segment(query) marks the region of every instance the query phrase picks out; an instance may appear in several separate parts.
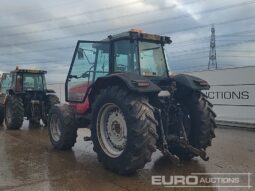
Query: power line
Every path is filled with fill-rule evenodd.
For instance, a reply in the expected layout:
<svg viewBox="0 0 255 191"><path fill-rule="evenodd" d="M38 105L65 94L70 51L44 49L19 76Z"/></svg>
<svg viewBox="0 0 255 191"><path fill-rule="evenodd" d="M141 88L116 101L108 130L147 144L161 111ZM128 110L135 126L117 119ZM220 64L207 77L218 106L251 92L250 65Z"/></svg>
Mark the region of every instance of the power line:
<svg viewBox="0 0 255 191"><path fill-rule="evenodd" d="M1 37L7 37L19 35L26 34L30 34L37 33L46 32L63 29L76 27L80 27L84 25L95 24L95 23L106 22L122 19L133 17L150 13L154 13L159 11L163 11L171 9L176 8L176 5L170 5L172 6L162 7L158 8L155 12L155 10L149 10L140 12L133 14L131 14L121 15L117 17L113 17L109 18L101 19L85 22L77 23L69 25L66 25L61 27L57 27L49 28L42 30L35 30L28 32L13 33L11 34L1 35ZM190 14L185 14L180 16L171 18L167 18L167 20L178 19L184 17L188 17L189 15ZM198 0L196 0L195 1L191 1L185 4L193 4L198 2ZM199 0L199 1L203 1L201 0ZM69 16L68 18L70 18ZM23 24L22 26L24 26Z"/></svg>
<svg viewBox="0 0 255 191"><path fill-rule="evenodd" d="M188 57L190 58L178 59L169 59L169 58L167 59L171 62L175 61L174 62L184 61L188 60L192 60L203 59L208 58L208 55L204 56L192 58ZM206 66L207 66L207 65L206 64Z"/></svg>
<svg viewBox="0 0 255 191"><path fill-rule="evenodd" d="M233 58L249 58L254 59L255 57L255 56L243 55L225 55L223 56L218 56L220 57Z"/></svg>
<svg viewBox="0 0 255 191"><path fill-rule="evenodd" d="M207 68L207 65L193 65L189 66L191 65L178 67L178 64L177 67L173 66L171 67L176 69L173 70L180 70L192 68L204 67Z"/></svg>
<svg viewBox="0 0 255 191"><path fill-rule="evenodd" d="M142 2L144 1L139 0L131 2L125 3L124 3L113 6L106 7L89 11L87 11L77 14L68 15L59 17L44 19L38 20L30 23L24 24L15 25L11 25L0 27L0 29L8 29L12 28L21 27L29 25L37 24L47 22L49 22L63 20L88 14L96 13L104 11L108 11L112 9L114 9L131 5L137 4Z"/></svg>
<svg viewBox="0 0 255 191"><path fill-rule="evenodd" d="M253 29L251 30L240 31L238 32L230 33L218 35L216 35L217 38L226 37L237 35L242 35L249 34L255 32L255 29ZM181 41L177 41L177 44L196 41L198 40L202 40L200 39L205 40L209 40L210 38L208 35L207 37L199 38L194 38L190 40Z"/></svg>
<svg viewBox="0 0 255 191"><path fill-rule="evenodd" d="M13 33L11 34L1 35L1 37L9 37L18 35L38 33L44 32L48 32L50 31L64 29L74 27L80 27L85 25L98 23L103 22L111 21L116 20L123 18L128 18L141 15L147 14L151 12L155 13L155 10L148 10L150 11L145 11L133 14L129 14L123 15L117 17L113 17L105 19L100 19L92 21L79 23L68 25L60 27L54 27L49 29L49 28L42 30L36 30L28 32ZM224 6L212 9L195 12L194 14L200 14L204 13L207 14L215 11L219 11L229 9L238 7L255 3L255 1L254 0L252 1L245 1L240 3ZM183 14L178 16L162 19L161 19L154 22L163 22L171 20L181 19L183 18L190 17L190 14ZM161 11L176 8L175 4L171 6L163 7L157 9L157 11ZM192 4L197 3L197 0L193 1L191 1L185 4ZM68 18L70 18L69 15Z"/></svg>
<svg viewBox="0 0 255 191"><path fill-rule="evenodd" d="M204 48L194 49L179 51L171 52L171 54L182 53L193 52L197 53L201 53L206 51L208 51L204 49L207 47ZM218 48L222 47L226 47L238 44L250 43L254 43L255 41L255 40L246 40L246 41L236 43L236 42L234 43L230 43L222 45L217 46ZM182 55L178 55L176 56L180 56Z"/></svg>
<svg viewBox="0 0 255 191"><path fill-rule="evenodd" d="M17 62L13 61L13 65L17 65L21 64L30 65L40 64L51 63L67 63L67 61L65 60L39 60L41 61L35 60L24 60L21 62ZM207 58L208 57L207 55L205 56L192 58L178 59L173 59L172 61L171 56L169 60L170 62L170 63L174 61L174 62L178 61L179 63L179 61L194 60ZM218 56L221 57L234 57L232 56ZM64 66L69 66L69 64L63 64L65 65L61 65ZM1 61L4 62L8 62L6 61ZM254 55L253 57L255 57Z"/></svg>
<svg viewBox="0 0 255 191"><path fill-rule="evenodd" d="M205 25L201 25L187 28L185 29L174 31L170 32L172 31L165 32L164 35L166 35L170 33L177 33L186 31L199 29L204 28L209 26L211 25L206 24ZM234 19L220 22L217 23L216 21L215 24L220 25L231 23L239 22L247 20L254 19L255 17L255 16L249 16L251 17L247 17L238 19Z"/></svg>
<svg viewBox="0 0 255 191"><path fill-rule="evenodd" d="M21 64L28 65L41 64L50 63L54 63L65 62L67 61L59 60L45 60L39 61L33 60L35 61L31 60L24 60L21 62L17 62L13 61L13 64L11 62L11 64L9 63L8 65L17 65ZM7 61L1 61L4 62L9 62L9 60Z"/></svg>
<svg viewBox="0 0 255 191"><path fill-rule="evenodd" d="M255 51L255 50L222 50L221 48L220 52L235 52L248 53L254 53Z"/></svg>
<svg viewBox="0 0 255 191"><path fill-rule="evenodd" d="M60 47L50 48L34 50L22 51L11 53L6 53L0 54L0 56L14 55L23 54L28 54L40 52L53 51L61 51L65 49L74 49L75 45L73 46ZM222 35L220 36L224 36L236 34L240 34L250 32L254 30L244 30L246 31L242 31L234 33L230 33ZM173 56L171 57L178 57L181 55L173 55L173 54L186 52L190 52L190 50L182 50L184 51L179 51L171 52L169 53ZM197 50L202 50L200 49L192 49L191 52L199 53L208 52L208 50L201 49L204 51L194 51ZM177 43L178 44L185 42L188 42L186 41L182 41ZM194 39L194 41L197 41L197 39ZM221 48L221 46L218 46L218 48ZM206 46L205 48L207 48ZM187 55L186 53L185 55Z"/></svg>
<svg viewBox="0 0 255 191"><path fill-rule="evenodd" d="M135 25L147 25L157 23L162 21L166 21L166 19L159 19L159 20L147 22L125 26L119 27L112 29L104 30L100 30L92 32L82 33L74 35L69 35L62 37L58 37L46 39L32 41L28 42L24 42L13 44L9 44L1 45L0 47L7 47L21 45L25 45L43 42L60 40L68 38L72 38L74 37L88 35L104 33L112 31L114 31L126 28L131 28ZM163 35L171 33L177 33L192 30L208 27L210 25L206 24L208 25L202 25L179 30L174 31L170 31L164 32L164 34L160 33ZM255 17L255 16L249 16L251 17L247 17L238 19L234 19L226 21L216 23L214 24L220 25L230 23L239 22L247 20L254 19Z"/></svg>
<svg viewBox="0 0 255 191"><path fill-rule="evenodd" d="M179 60L177 59L184 56L193 55L197 55L199 53L206 53L207 55L208 51L209 50L207 50L203 51L197 52L190 54L175 55L171 55L170 53L172 59L175 60ZM255 56L245 55L235 55L233 56L244 57L253 57ZM229 52L244 53L248 53L245 51L226 51ZM226 52L224 51L220 51L222 50L218 51L219 54L220 52L220 55L222 55L221 52ZM225 55L227 57L231 56L230 57L233 55ZM254 51L250 51L250 53L254 53ZM217 55L220 57L222 57L222 56Z"/></svg>
<svg viewBox="0 0 255 191"><path fill-rule="evenodd" d="M18 62L12 62L14 63L10 65L22 65L20 64L27 65L35 65L49 63L67 63L61 66L69 66L69 62L68 64L66 60L50 60L34 61L30 61L29 63L29 59L28 61ZM193 58L177 59L171 60L173 59L170 59L168 64L172 63L172 64L181 62L186 61L202 59L204 59L208 58L207 54L206 56L197 57ZM218 55L218 58L224 57L225 58L230 58L237 57L244 58L242 57L249 58L253 58L254 60L255 56L243 56L229 55L231 56L223 55ZM201 66L207 67L207 65L203 65ZM198 65L193 65L196 66ZM184 67L186 67L185 65Z"/></svg>
<svg viewBox="0 0 255 191"><path fill-rule="evenodd" d="M207 57L208 58L207 54L206 56L191 58L177 59L173 60L169 59L169 63L177 63L184 62L186 63L187 61L194 60L199 60L204 59L205 61ZM243 58L241 59L245 58L250 59L254 59L255 57L255 56L238 56L232 55L234 56L220 55L221 56L217 55L217 58ZM205 64L204 66L208 67L207 68L209 67Z"/></svg>
<svg viewBox="0 0 255 191"><path fill-rule="evenodd" d="M208 44L209 39L205 40L198 40L195 42L186 43L182 44L183 43L179 43L175 44L177 45L176 47L180 46L182 48L187 49L183 47L187 47L192 46L197 45L195 46L199 45ZM244 40L251 41L255 38L251 38L253 39L224 39L220 40L218 39L216 40L218 44L222 44L222 42L243 42Z"/></svg>
<svg viewBox="0 0 255 191"><path fill-rule="evenodd" d="M65 63L68 61L66 60L46 60L42 61L37 61L30 62L26 61L22 62L15 62L12 64L10 65L35 65L49 63L57 63L62 62L60 63ZM177 68L174 66L173 65L174 63L178 63L180 62L194 60L203 59L207 58L207 56L203 56L201 57L193 58L189 58L177 60L170 60L170 62L168 64L172 63L171 64L173 68ZM206 64L204 65L195 65L187 67L188 66L183 66L184 69L189 68L205 67L206 69L207 65ZM224 56L222 55L217 57L227 57L231 58L236 57L246 57L244 56ZM68 67L69 67L69 64L65 64L61 66ZM254 58L255 56L251 56L250 58ZM225 66L226 66L226 64L222 65ZM181 68L177 67L178 68L181 69L182 67Z"/></svg>
<svg viewBox="0 0 255 191"><path fill-rule="evenodd" d="M63 5L72 4L74 4L74 1L72 0L61 0L61 4L59 3L48 6L47 6L43 8L39 7L41 8L35 8L35 7L32 9L28 9L24 11L25 10L21 11L12 13L12 15L21 15L23 13L29 13L33 12L37 11L35 12L42 10L46 10L44 9L55 7L55 6L60 7ZM69 1L65 3L62 2L65 1ZM8 9L8 11L13 11L10 9ZM3 17L4 17L4 15L0 15ZM80 1L82 0L78 0Z"/></svg>
<svg viewBox="0 0 255 191"><path fill-rule="evenodd" d="M148 10L150 11L137 12L139 13L132 14L120 15L122 16L108 18L95 20L86 22L77 23L63 26L59 27L48 28L43 30L35 30L27 32L12 33L12 34L1 35L1 39L3 37L8 37L20 35L40 33L43 32L47 32L51 31L64 29L76 27L83 27L84 25L88 25L97 23L106 22L117 20L123 18L128 18L136 16L142 15L153 12L154 14L155 10ZM175 6L170 6L166 7L163 7L156 10L157 11L162 11L170 9L175 8Z"/></svg>
<svg viewBox="0 0 255 191"><path fill-rule="evenodd" d="M204 71L208 71L207 65L191 65L181 66L181 68L178 64L176 68L176 66L172 66L171 69L171 71L178 71L187 72L189 71L190 72L195 70L190 70L195 68L204 69ZM238 65L234 64L224 64L223 67L220 68L232 67L236 67Z"/></svg>
<svg viewBox="0 0 255 191"><path fill-rule="evenodd" d="M60 47L52 48L43 49L33 50L25 51L15 52L0 54L0 56L12 55L23 54L29 54L39 52L53 51L57 51L67 49L74 49L75 46L68 46L64 47ZM192 52L199 53L208 52L208 50L204 50L204 48L202 49L197 49L187 50L171 52L169 53L173 56L170 57L178 57L183 55L172 55L175 54L186 52ZM231 33L223 35L220 36L224 36L236 34L240 34L244 33L251 32L251 30L245 30L247 31L243 31L235 33ZM238 43L232 43L228 45L231 46L236 44ZM180 42L177 44L184 42L184 41ZM221 46L218 46L218 48L221 48ZM224 47L228 47L226 46L224 45ZM193 39L196 40L198 39ZM186 55L188 54L183 54ZM244 43L246 43L245 41ZM207 48L206 46L205 48ZM203 51L200 51L201 50Z"/></svg>
<svg viewBox="0 0 255 191"><path fill-rule="evenodd" d="M29 50L27 51L23 51L12 53L8 53L0 54L0 56L14 55L23 54L25 53L26 54L34 53L39 52L54 51L54 50L57 51L67 49L73 49L76 47L74 46L66 46L68 47L63 47L49 48L45 49L31 50L33 51Z"/></svg>
<svg viewBox="0 0 255 191"><path fill-rule="evenodd" d="M246 56L242 55L244 56L232 55L217 55L218 58L241 58L254 59L255 57L255 56ZM208 58L208 56L205 56L201 57L193 58L189 58L178 60L179 59L173 60L171 60L176 62L180 61L195 60L201 59Z"/></svg>

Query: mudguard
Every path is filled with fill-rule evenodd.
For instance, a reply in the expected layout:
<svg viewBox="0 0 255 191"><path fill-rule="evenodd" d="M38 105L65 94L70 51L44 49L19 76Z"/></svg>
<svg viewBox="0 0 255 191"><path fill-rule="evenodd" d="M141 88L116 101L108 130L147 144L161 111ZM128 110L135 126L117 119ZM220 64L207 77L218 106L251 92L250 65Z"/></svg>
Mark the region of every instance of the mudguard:
<svg viewBox="0 0 255 191"><path fill-rule="evenodd" d="M128 88L129 90L134 92L143 94L158 93L161 91L161 88L152 82L148 79L142 76L132 73L114 73L112 74L107 76L101 77L98 78L92 86L91 89L90 95L92 96L100 89L110 85L113 86L113 85L117 85Z"/></svg>
<svg viewBox="0 0 255 191"><path fill-rule="evenodd" d="M185 74L180 74L171 76L176 82L177 83L177 87L180 86L178 87L182 86L191 90L206 90L210 89L210 86L207 81L204 80L197 77Z"/></svg>

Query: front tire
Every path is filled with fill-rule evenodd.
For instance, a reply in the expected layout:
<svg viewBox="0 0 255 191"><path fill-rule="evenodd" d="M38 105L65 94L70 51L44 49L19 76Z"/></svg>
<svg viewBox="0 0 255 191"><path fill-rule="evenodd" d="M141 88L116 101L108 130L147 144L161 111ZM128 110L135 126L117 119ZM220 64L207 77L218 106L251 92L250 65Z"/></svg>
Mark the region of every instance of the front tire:
<svg viewBox="0 0 255 191"><path fill-rule="evenodd" d="M10 96L6 98L8 99L7 100L5 106L5 123L7 128L10 129L20 129L23 123L24 117L24 109L23 102L22 98L21 98L17 96Z"/></svg>
<svg viewBox="0 0 255 191"><path fill-rule="evenodd" d="M4 107L1 103L0 105L0 126L3 124L4 120Z"/></svg>
<svg viewBox="0 0 255 191"><path fill-rule="evenodd" d="M76 142L77 134L77 128L75 122L75 118L74 113L70 107L69 105L66 104L62 105L54 105L50 111L48 121L48 132L50 139L51 142L54 147L59 150L69 150L73 147Z"/></svg>
<svg viewBox="0 0 255 191"><path fill-rule="evenodd" d="M55 95L49 94L50 95L46 95L46 99L45 110L44 118L43 116L42 120L45 126L47 126L48 116L51 108L55 105L60 103L60 102L59 98Z"/></svg>
<svg viewBox="0 0 255 191"><path fill-rule="evenodd" d="M134 173L138 169L143 168L146 163L150 161L152 153L156 150L156 141L157 137L156 129L157 121L156 121L153 113L153 109L146 98L133 94L117 86L109 87L100 91L99 95L96 96L95 101L92 105L92 119L91 136L94 146L94 151L97 153L98 159L108 169L119 174L125 175Z"/></svg>

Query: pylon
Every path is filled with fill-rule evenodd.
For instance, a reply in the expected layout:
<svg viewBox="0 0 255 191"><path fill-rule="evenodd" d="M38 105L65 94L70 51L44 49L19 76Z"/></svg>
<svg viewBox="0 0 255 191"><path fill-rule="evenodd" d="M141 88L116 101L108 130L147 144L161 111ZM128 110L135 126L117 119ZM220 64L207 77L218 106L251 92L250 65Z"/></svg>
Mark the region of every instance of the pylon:
<svg viewBox="0 0 255 191"><path fill-rule="evenodd" d="M215 35L215 29L213 24L211 28L211 33L210 48L209 56L208 69L209 70L217 69L217 65L216 50Z"/></svg>

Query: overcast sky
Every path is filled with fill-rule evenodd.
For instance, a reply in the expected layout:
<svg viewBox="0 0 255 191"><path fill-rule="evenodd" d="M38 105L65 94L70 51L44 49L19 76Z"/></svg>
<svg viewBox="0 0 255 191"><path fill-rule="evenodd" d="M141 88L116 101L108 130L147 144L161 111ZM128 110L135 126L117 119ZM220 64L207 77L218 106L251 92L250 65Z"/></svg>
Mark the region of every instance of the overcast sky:
<svg viewBox="0 0 255 191"><path fill-rule="evenodd" d="M203 70L207 68L208 60L210 37L210 28L213 23L216 30L217 59L219 68L242 66L255 65L255 56L253 53L255 46L255 0L128 0L124 1L104 0L95 0L91 1L83 0L46 0L42 1L34 0L1 0L0 13L0 71L7 72L14 69L17 64L22 68L38 68L48 70L48 81L52 82L59 81L63 81L66 76L77 40L100 40L109 35L129 30L131 28L142 28L145 32L168 35L172 38L173 42L167 49L169 66L173 72L181 72L188 71Z"/></svg>

